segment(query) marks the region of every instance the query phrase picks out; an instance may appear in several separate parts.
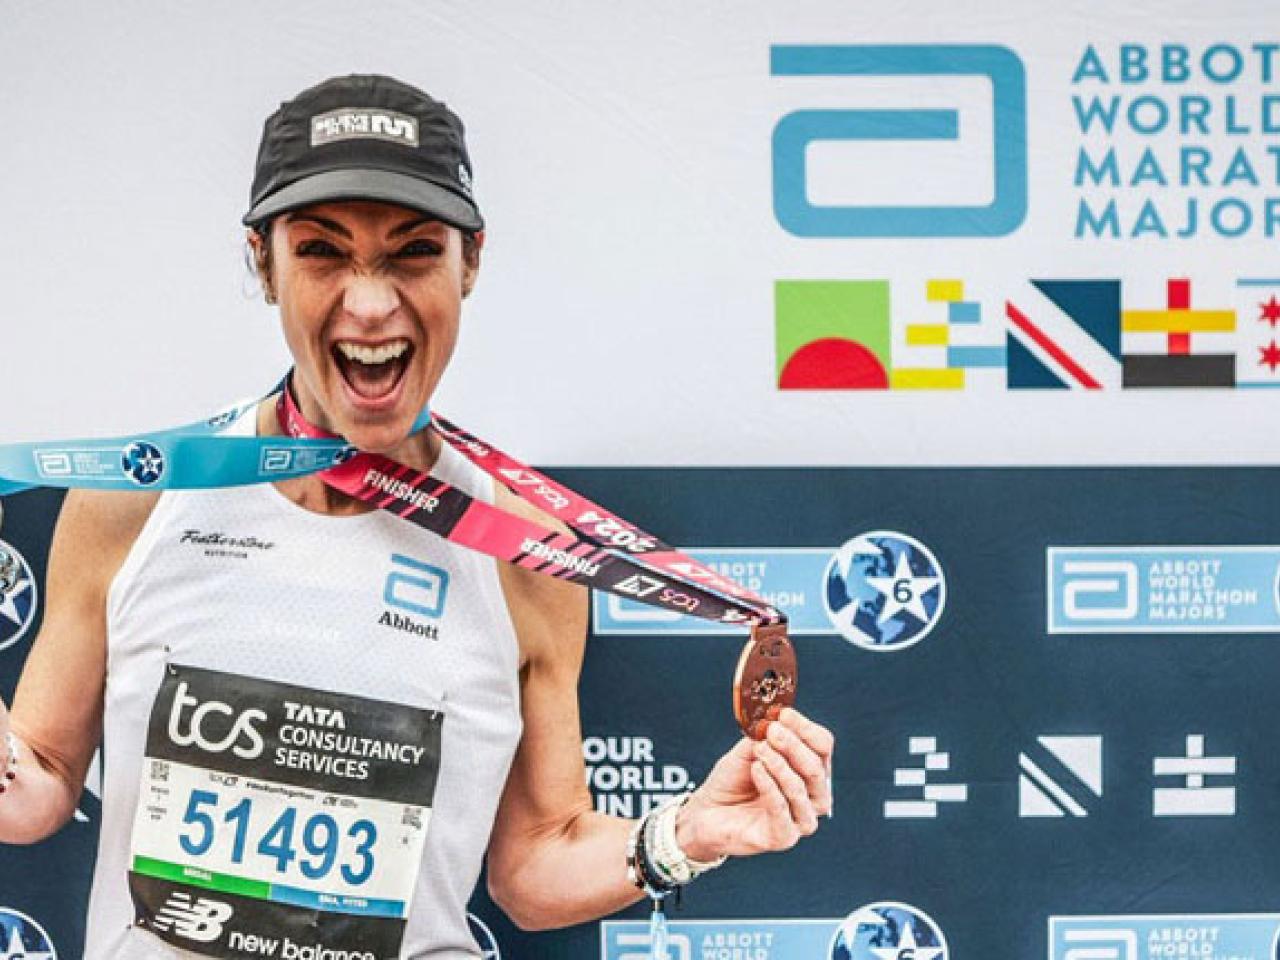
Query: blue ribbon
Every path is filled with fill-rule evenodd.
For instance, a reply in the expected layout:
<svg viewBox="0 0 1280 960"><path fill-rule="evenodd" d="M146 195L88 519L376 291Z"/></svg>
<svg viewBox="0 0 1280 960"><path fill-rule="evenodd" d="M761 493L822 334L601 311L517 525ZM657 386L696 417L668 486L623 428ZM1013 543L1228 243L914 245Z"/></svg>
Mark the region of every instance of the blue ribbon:
<svg viewBox="0 0 1280 960"><path fill-rule="evenodd" d="M243 403L209 419L165 430L123 437L0 445L0 497L37 487L84 488L102 490L157 490L202 489L272 482L312 474L346 461L357 451L342 438L320 439L223 435L230 427L257 409L257 401ZM431 412L425 408L414 422L413 433L431 424Z"/></svg>

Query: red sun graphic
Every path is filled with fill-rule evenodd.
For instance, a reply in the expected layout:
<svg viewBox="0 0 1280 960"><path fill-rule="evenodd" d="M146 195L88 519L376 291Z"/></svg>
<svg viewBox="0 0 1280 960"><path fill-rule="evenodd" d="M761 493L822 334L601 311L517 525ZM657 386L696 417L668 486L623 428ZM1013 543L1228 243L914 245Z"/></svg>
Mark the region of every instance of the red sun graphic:
<svg viewBox="0 0 1280 960"><path fill-rule="evenodd" d="M830 390L887 389L889 385L888 372L873 352L857 342L839 338L823 338L807 344L796 352L787 362L779 377L779 389L826 389Z"/></svg>

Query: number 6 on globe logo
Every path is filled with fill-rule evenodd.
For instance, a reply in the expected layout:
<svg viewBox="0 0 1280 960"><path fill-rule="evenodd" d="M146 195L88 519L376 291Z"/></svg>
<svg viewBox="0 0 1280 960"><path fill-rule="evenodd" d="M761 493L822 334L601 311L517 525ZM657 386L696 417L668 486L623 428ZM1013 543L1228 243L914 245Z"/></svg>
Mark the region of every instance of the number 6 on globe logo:
<svg viewBox="0 0 1280 960"><path fill-rule="evenodd" d="M828 563L823 584L823 599L829 620L846 640L872 652L891 652L905 649L923 640L940 620L945 606L946 584L942 566L929 548L912 536L892 531L874 531L856 536L839 548Z"/></svg>

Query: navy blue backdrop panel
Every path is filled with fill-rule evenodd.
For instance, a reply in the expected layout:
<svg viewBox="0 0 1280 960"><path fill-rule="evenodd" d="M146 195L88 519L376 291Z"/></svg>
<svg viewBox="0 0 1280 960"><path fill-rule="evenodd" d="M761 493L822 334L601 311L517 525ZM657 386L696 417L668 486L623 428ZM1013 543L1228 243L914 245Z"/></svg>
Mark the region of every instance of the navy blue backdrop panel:
<svg viewBox="0 0 1280 960"><path fill-rule="evenodd" d="M790 852L733 862L693 885L672 915L676 960L853 960L915 952L916 960L1069 958L1069 944L1095 942L1107 916L1255 914L1273 910L1279 888L1280 731L1277 581L1280 535L1275 469L926 469L556 470L559 480L781 598L794 618L800 665L799 707L837 733L836 815ZM742 633L709 634L695 621L656 618L634 605L598 596L580 689L588 777L600 809L635 814L700 779L735 739L729 687ZM0 847L0 923L20 912L46 930L60 959L80 956L98 801L86 794L79 820L37 847ZM643 904L601 923L544 933L518 932L479 890L472 908L502 957L636 960L645 953ZM47 544L61 497L43 490L9 498L0 539L23 556L42 590ZM35 628L0 653L0 689L10 698ZM1205 928L1175 947L1188 957L1232 957L1222 949L1188 952ZM1180 953L1128 952L1121 934L1116 960ZM1064 933L1072 918L1093 918L1091 931Z"/></svg>

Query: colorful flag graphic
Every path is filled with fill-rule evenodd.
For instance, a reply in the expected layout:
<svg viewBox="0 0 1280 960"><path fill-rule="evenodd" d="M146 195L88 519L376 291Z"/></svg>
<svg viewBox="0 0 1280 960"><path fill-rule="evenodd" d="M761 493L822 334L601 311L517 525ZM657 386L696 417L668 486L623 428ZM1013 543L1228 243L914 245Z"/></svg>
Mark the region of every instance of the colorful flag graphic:
<svg viewBox="0 0 1280 960"><path fill-rule="evenodd" d="M981 371L1004 369L1005 351L1003 344L992 344L983 322L982 306L977 300L966 300L964 282L957 279L931 279L925 283L925 302L911 304L905 308L912 319L900 327L902 337L895 339L890 382L894 390L960 390L972 385ZM914 319L918 314L924 318L920 322Z"/></svg>
<svg viewBox="0 0 1280 960"><path fill-rule="evenodd" d="M777 382L779 389L833 389L837 390L888 389L891 366L891 336L889 282L884 280L828 281L776 281L775 286L775 333Z"/></svg>
<svg viewBox="0 0 1280 960"><path fill-rule="evenodd" d="M1125 338L1123 359L1125 388L1174 387L1233 387L1236 383L1236 353L1221 349L1234 341L1222 337L1236 332L1236 313L1234 309L1212 309L1191 308L1192 293L1190 279L1178 278L1167 281L1166 306L1161 309L1124 309L1121 326ZM1151 350L1150 341L1154 339L1164 350Z"/></svg>
<svg viewBox="0 0 1280 960"><path fill-rule="evenodd" d="M1012 389L1080 389L1097 390L1118 387L1121 381L1120 344L1120 280L1033 280L1004 304L1008 323L1007 386Z"/></svg>
<svg viewBox="0 0 1280 960"><path fill-rule="evenodd" d="M1239 349L1236 362L1237 386L1243 388L1280 387L1280 277L1270 278L1243 278L1237 281L1235 301L1239 331Z"/></svg>

